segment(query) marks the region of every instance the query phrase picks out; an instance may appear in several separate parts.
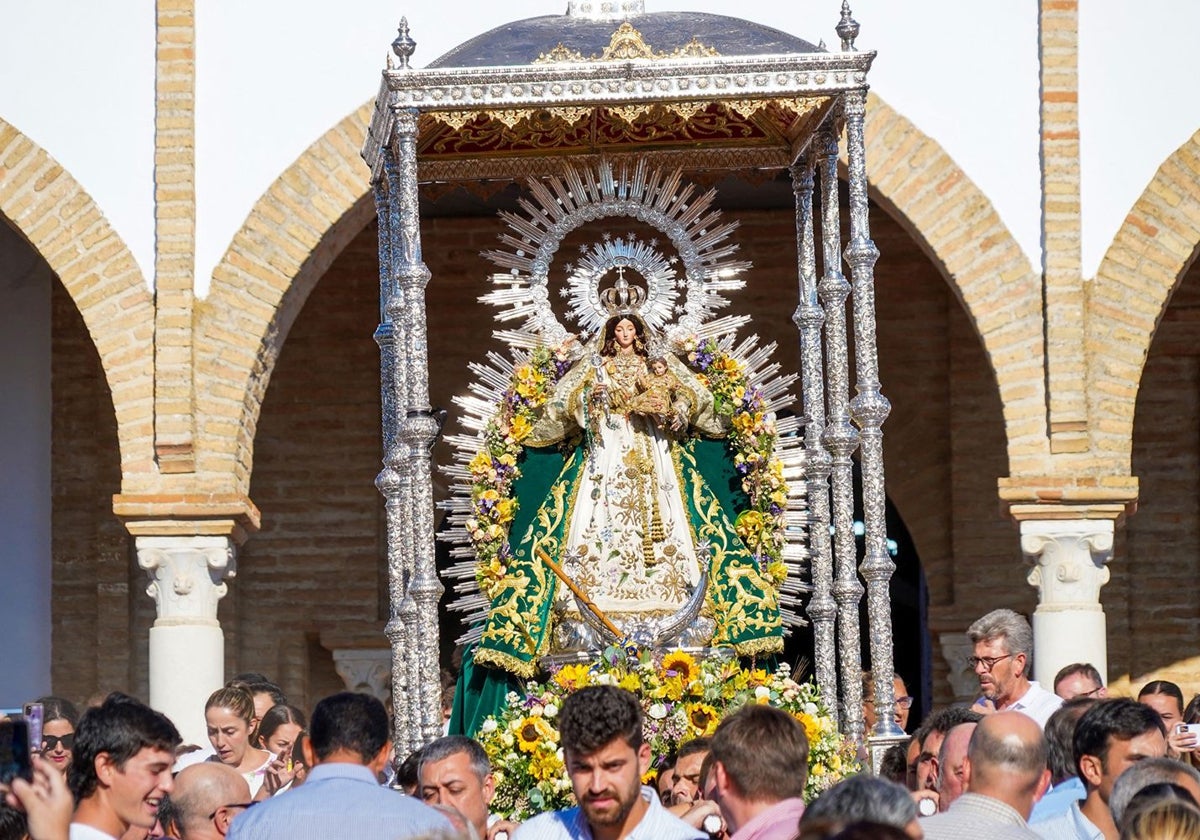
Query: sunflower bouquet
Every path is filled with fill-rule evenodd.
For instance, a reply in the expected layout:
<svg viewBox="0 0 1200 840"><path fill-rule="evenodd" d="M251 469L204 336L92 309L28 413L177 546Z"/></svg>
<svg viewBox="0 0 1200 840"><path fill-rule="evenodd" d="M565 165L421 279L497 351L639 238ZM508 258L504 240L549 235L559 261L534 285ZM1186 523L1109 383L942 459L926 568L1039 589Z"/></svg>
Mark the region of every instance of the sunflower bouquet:
<svg viewBox="0 0 1200 840"><path fill-rule="evenodd" d="M510 692L505 712L484 722L477 736L491 762L497 787L491 810L507 817L520 820L544 811L570 807L574 802L557 729L557 716L563 700L570 692L588 685L608 684L627 689L639 697L643 710L645 737L656 760L644 782L651 782L661 762L687 740L712 734L723 717L747 703L770 704L790 713L803 725L809 741L809 774L805 794L809 799L859 768L852 743L841 737L814 684L794 682L786 664L773 671L742 667L735 658L698 660L685 651L659 653L611 646L594 664L565 664L542 682L530 681L524 697Z"/></svg>

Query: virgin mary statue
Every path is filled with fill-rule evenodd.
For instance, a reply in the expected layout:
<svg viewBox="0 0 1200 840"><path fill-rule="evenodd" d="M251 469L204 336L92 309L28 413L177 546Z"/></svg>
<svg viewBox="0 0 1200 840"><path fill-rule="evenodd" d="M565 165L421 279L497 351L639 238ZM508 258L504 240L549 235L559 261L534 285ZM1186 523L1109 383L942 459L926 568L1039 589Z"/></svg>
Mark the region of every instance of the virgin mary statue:
<svg viewBox="0 0 1200 840"><path fill-rule="evenodd" d="M621 278L610 296L608 320L541 405L519 461L521 476L512 487L519 506L511 524L506 574L490 589L491 607L473 662L531 677L544 654L603 649L596 622L539 555L545 552L626 638L692 646L724 646L749 656L777 651L782 648L782 630L775 588L737 532L734 522L746 502L725 441L730 421L714 410L714 398L703 381L650 332L635 308L641 296Z"/></svg>

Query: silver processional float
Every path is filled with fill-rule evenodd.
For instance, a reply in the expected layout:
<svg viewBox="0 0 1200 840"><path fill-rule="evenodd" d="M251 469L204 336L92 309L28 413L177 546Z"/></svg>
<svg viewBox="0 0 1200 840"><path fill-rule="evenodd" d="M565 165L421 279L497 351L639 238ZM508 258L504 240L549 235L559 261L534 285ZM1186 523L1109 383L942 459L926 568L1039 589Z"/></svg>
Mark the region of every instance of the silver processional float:
<svg viewBox="0 0 1200 840"><path fill-rule="evenodd" d="M622 532L593 520L552 526L546 505L522 501L546 519L525 559L548 582L539 553L558 568L539 603L511 585L519 547L481 525L476 457L486 446L489 427L518 415L503 399L537 348L553 348L554 375L577 378L578 484L595 479L596 493L610 498L618 470L588 471L620 384L619 357L601 355L607 321L625 316L667 360L662 371L680 383L679 420L700 423L703 410L684 360L705 342L736 362L775 423L773 453L789 489L777 516L775 586L778 632L806 619L812 626L814 675L822 698L846 737L867 746L872 763L904 735L895 724L889 583L895 567L887 550L881 427L891 409L879 383L875 336L874 267L879 255L869 232L864 125L872 53L854 49L859 27L844 1L835 50L742 20L709 14L646 12L642 0L570 0L567 13L517 21L466 42L422 70L410 65L416 46L403 20L387 61L363 153L371 171L379 227L381 388L384 464L376 482L385 499L396 751L401 757L442 734L438 605L446 589L436 567L432 448L444 419L430 407L425 289L432 277L422 258L419 189L422 184L524 183L518 211L502 213L501 247L485 255L496 267L485 300L509 326L496 332L512 349L472 364L477 384L457 402L460 431L449 438L459 458L448 470L457 490L444 503L455 564L444 573L471 628L462 641L495 649L491 661L528 674L545 657L586 656L616 639L660 646L688 641L702 647L741 631L724 626L717 557L726 555L696 536L677 554L658 507L694 503L687 489L667 492L672 474L654 469L654 441L671 435L643 416L625 449L643 446L647 496L631 508L632 533L657 535L633 561L641 571L671 568L668 603L640 613L627 607L649 591L605 593L586 545L570 546L568 536L588 533L602 550ZM756 337L735 340L745 316L715 316L750 266L734 259L736 222L725 222L696 179L787 170L795 196L800 373L782 375ZM864 733L859 616L864 580L877 725ZM854 531L853 455L861 464L865 549L859 560ZM576 231L598 231L573 263L554 259L565 237ZM798 378L802 421L777 416ZM514 510L499 493L481 513L502 519ZM749 634L730 646L745 653L775 649ZM515 634L505 612L545 624ZM844 210L838 187L839 154L844 151L848 197ZM546 435L548 408L519 432ZM561 394L560 421L570 427L569 394ZM658 233L648 238L623 230L635 224ZM849 242L841 243L842 212L849 216ZM579 399L590 387L602 391L604 400ZM850 395L852 348L855 396Z"/></svg>

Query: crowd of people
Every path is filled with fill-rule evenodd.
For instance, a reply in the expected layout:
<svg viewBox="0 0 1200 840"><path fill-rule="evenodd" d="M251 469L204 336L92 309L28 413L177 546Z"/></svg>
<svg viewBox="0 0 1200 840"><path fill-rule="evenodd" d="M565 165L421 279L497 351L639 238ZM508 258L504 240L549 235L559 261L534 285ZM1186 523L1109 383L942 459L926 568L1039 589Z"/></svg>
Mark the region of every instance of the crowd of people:
<svg viewBox="0 0 1200 840"><path fill-rule="evenodd" d="M671 757L655 757L643 736L642 706L633 694L612 685L585 686L566 698L557 718L564 762L578 806L514 823L492 814L495 776L484 749L471 738L447 734L398 764L394 763L388 715L381 701L364 694L342 692L318 701L309 720L261 675L245 675L213 693L204 708L209 744L182 746L177 728L166 717L131 697L114 693L80 714L62 698L45 697L41 751L33 759L33 777L1 785L0 840L206 840L227 837L237 840L456 838L463 840L815 840L993 838L1200 840L1200 745L1189 726L1200 716L1200 698L1187 703L1177 684L1154 680L1134 698L1109 697L1097 668L1083 662L1061 669L1050 692L1029 679L1033 636L1023 616L999 609L975 622L968 631L981 692L976 703L935 709L917 724L912 739L889 750L876 773L853 774L805 804L809 744L803 727L792 715L768 705L749 704L723 719L711 737L688 740ZM907 729L912 703L902 678L895 677L895 722ZM877 720L869 690L863 711L869 726Z"/></svg>

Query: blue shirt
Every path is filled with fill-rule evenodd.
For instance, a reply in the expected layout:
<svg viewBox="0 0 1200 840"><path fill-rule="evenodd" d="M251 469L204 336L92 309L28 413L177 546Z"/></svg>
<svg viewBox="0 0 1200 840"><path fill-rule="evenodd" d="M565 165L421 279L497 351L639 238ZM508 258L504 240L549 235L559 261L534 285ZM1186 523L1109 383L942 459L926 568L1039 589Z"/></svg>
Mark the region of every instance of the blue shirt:
<svg viewBox="0 0 1200 840"><path fill-rule="evenodd" d="M1068 811L1075 802L1086 798L1086 788L1082 780L1075 776L1061 782L1049 790L1040 801L1035 804L1029 820L1030 825L1041 822L1060 815Z"/></svg>
<svg viewBox="0 0 1200 840"><path fill-rule="evenodd" d="M641 795L649 803L648 811L624 840L705 840L708 836L674 816L662 805L657 792L643 785ZM593 834L580 806L569 809L541 814L525 822L516 830L513 840L589 840Z"/></svg>
<svg viewBox="0 0 1200 840"><path fill-rule="evenodd" d="M258 804L234 818L228 837L232 840L329 840L333 838L353 838L357 840L394 840L438 831L453 832L451 824L443 815L414 798L380 786L371 770L366 766L347 763L326 763L313 768L302 785Z"/></svg>

